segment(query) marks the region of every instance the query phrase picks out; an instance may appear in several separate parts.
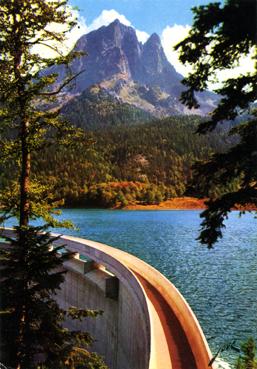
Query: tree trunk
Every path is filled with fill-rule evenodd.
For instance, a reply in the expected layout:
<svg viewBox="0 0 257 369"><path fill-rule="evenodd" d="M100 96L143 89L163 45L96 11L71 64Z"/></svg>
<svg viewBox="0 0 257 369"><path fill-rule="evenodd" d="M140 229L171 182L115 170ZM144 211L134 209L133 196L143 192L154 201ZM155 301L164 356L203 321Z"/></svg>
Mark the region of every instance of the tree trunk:
<svg viewBox="0 0 257 369"><path fill-rule="evenodd" d="M31 163L31 158L30 153L28 149L28 145L27 141L28 137L28 130L29 126L28 121L24 119L22 123L21 132L21 150L22 156L21 165L20 188L20 221L19 223L20 227L24 226L28 226L29 222L29 209L30 205L29 200L30 173Z"/></svg>
<svg viewBox="0 0 257 369"><path fill-rule="evenodd" d="M25 83L21 75L20 68L22 57L23 46L20 39L20 32L21 32L16 12L14 12L13 17L14 29L16 29L16 35L14 40L15 50L13 57L14 63L14 72L17 82L18 107L20 118L20 133L21 163L21 168L19 186L20 191L19 196L19 228L17 236L19 241L19 247L21 248L20 257L20 263L26 264L27 235L26 228L29 224L30 210L30 202L29 198L30 182L31 157L29 149L29 144L28 140L29 136L29 120L26 114L27 105L25 97ZM26 326L28 317L27 316L27 302L26 304L27 281L26 272L21 278L23 278L21 288L23 291L23 297L16 309L17 326L17 332L16 341L17 349L15 353L16 369L27 369L23 363L27 361L24 357L24 350L26 353L25 342Z"/></svg>
<svg viewBox="0 0 257 369"><path fill-rule="evenodd" d="M19 225L20 227L18 236L19 238L19 245L22 249L20 254L21 258L20 262L26 264L26 260L27 236L26 228L29 224L30 202L29 198L30 182L31 157L28 146L29 122L25 117L22 117L21 122L20 141L21 139L21 163L20 186L20 214ZM26 334L27 316L26 295L28 286L27 285L27 279L25 275L23 277L23 287L24 295L23 293L24 300L17 310L18 316L18 323L19 325L17 341L19 349L17 351L17 364L16 369L26 369L27 365L23 365L26 358L23 351L27 349L25 339Z"/></svg>

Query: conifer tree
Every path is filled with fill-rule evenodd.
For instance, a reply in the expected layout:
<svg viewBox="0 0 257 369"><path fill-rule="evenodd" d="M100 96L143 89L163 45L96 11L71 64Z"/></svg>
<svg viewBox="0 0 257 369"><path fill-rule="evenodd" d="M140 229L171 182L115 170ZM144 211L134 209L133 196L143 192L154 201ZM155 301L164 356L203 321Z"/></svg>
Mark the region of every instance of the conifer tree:
<svg viewBox="0 0 257 369"><path fill-rule="evenodd" d="M249 338L242 346L241 349L242 353L237 360L235 368L238 369L255 369L257 368L256 351L256 346L254 341L253 338Z"/></svg>
<svg viewBox="0 0 257 369"><path fill-rule="evenodd" d="M81 319L88 316L96 316L99 312L91 311L79 311L71 310L67 312L59 308L53 297L63 280L62 263L73 255L69 253L60 254L58 248L52 249L51 245L54 239L47 231L48 227L59 225L52 215L57 204L47 186L43 186L31 175L31 167L33 163L33 156L39 155L42 150L58 140L58 144L67 143L75 131L71 126L60 117L60 95L65 87L77 77L67 74L67 78L59 84L57 76L50 67L59 64L69 66L70 61L79 53L66 54L61 52L67 34L77 23L66 0L0 0L0 155L1 165L12 162L13 180L9 187L0 197L1 221L13 216L17 217L19 223L15 228L15 237L6 239L8 245L0 250L1 270L0 283L1 297L0 301L2 342L6 342L6 352L0 352L7 364L17 369L44 368L106 368L99 356L87 352L87 347L93 340L86 332L70 332L61 326L66 316ZM32 226L30 221L38 217L44 218L46 225L39 227ZM53 57L45 56L39 48L43 46L56 53Z"/></svg>
<svg viewBox="0 0 257 369"><path fill-rule="evenodd" d="M196 165L194 178L201 195L210 196L209 190L216 186L216 197L207 202L208 208L200 215L204 218L199 241L211 247L221 237L224 224L230 210L237 205L246 206L246 205L257 206L257 172L256 168L257 138L257 115L256 110L257 88L257 0L226 0L224 4L217 2L194 8L194 22L188 37L176 46L180 53L180 62L192 64L193 70L183 81L187 89L182 94L181 100L190 108L199 106L195 92L207 90L209 83L219 82L220 71L233 70L241 61L241 57L250 56L254 62L254 68L238 75L227 79L215 90L220 96L219 103L206 121L199 125L198 132L204 134L215 129L219 123L237 120L230 131L230 135L234 135L234 146L227 151L213 155L210 159Z"/></svg>

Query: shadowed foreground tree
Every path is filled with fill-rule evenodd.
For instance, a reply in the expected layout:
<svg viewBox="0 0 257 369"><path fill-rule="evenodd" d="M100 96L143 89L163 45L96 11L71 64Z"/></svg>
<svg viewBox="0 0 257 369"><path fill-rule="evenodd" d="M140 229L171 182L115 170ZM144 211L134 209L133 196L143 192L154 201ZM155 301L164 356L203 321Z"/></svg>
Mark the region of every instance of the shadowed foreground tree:
<svg viewBox="0 0 257 369"><path fill-rule="evenodd" d="M193 8L194 16L194 22L188 37L177 45L176 49L180 52L180 61L193 65L193 71L182 81L187 88L182 94L181 99L189 108L198 107L195 92L207 90L209 83L219 82L220 71L232 70L241 63L241 57L251 56L255 63L255 67L235 77L227 78L215 91L221 96L220 101L208 120L199 126L198 133L203 134L216 128L218 124L237 119L231 130L229 135L235 135L234 144L227 152L215 154L207 161L198 163L194 168L194 178L200 195L210 196L210 189L216 188L216 195L207 202L208 207L200 216L204 218L199 239L201 243L206 244L210 247L221 237L224 224L230 210L236 205L257 207L257 113L255 108L257 96L257 0L226 0L223 6L219 1L208 5Z"/></svg>
<svg viewBox="0 0 257 369"><path fill-rule="evenodd" d="M249 338L241 347L241 352L242 352L238 359L236 364L235 369L255 369L257 368L256 349L255 343L253 339L254 338Z"/></svg>
<svg viewBox="0 0 257 369"><path fill-rule="evenodd" d="M107 368L99 356L88 351L88 347L93 343L93 339L88 332L76 331L69 331L63 324L66 318L80 320L90 317L95 318L101 311L79 309L71 307L66 311L59 307L53 296L64 280L63 263L71 257L71 253L63 252L63 246L52 248L52 243L59 237L53 237L48 233L47 226L41 227L28 227L24 233L26 248L20 248L19 239L5 237L10 244L0 250L1 266L1 314L0 318L1 330L1 361L13 368L39 369L103 369ZM20 310L23 314L20 322Z"/></svg>
<svg viewBox="0 0 257 369"><path fill-rule="evenodd" d="M7 247L0 250L1 267L0 286L1 293L0 306L1 348L7 350L0 353L6 364L16 369L55 368L95 368L102 369L107 368L97 355L89 353L87 348L93 339L85 332L71 332L64 328L62 324L67 316L71 318L80 319L96 315L100 312L72 309L67 312L59 308L53 297L64 279L62 267L63 262L72 256L70 253L60 253L58 248L51 248L53 238L47 231L49 226L62 225L51 216L58 203L53 197L49 188L40 184L31 171L34 157L53 143L68 144L75 133L74 129L60 117L59 99L63 88L77 76L68 76L60 86L56 83L58 76L53 73L41 73L45 69L57 64L69 66L70 61L79 53L70 53L66 55L61 52L66 35L76 24L66 0L0 0L0 155L1 165L8 163L8 168L13 168L13 183L0 195L1 223L12 216L20 220L15 228L15 237L7 239ZM31 226L31 220L41 217L47 223L41 227ZM46 58L42 50L43 46L48 49ZM49 50L56 53L50 57Z"/></svg>

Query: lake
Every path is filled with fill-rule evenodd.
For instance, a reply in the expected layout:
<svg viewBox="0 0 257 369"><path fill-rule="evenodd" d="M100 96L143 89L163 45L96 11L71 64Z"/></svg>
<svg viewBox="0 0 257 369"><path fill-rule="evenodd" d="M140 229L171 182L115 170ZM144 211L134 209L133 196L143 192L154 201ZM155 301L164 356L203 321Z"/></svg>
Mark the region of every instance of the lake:
<svg viewBox="0 0 257 369"><path fill-rule="evenodd" d="M177 287L187 300L195 313L203 329L213 353L215 353L221 345L236 340L237 345L240 346L240 342L252 336L257 338L257 221L252 214L246 214L239 219L239 212L233 212L227 221L223 239L211 251L199 244L196 240L200 223L199 211L140 211L106 210L64 209L61 217L72 220L79 229L75 231L71 230L57 230L61 232L97 241L111 245L133 254L149 263L165 275ZM234 354L231 350L221 354L226 361L234 364Z"/></svg>

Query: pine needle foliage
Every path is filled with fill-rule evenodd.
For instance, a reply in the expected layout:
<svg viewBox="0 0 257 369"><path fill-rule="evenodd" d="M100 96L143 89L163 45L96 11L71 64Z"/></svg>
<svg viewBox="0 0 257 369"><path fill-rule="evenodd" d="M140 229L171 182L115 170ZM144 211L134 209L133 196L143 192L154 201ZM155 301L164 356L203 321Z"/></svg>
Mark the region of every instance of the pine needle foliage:
<svg viewBox="0 0 257 369"><path fill-rule="evenodd" d="M75 81L75 77L67 73L67 77L59 84L58 77L51 68L53 65L60 64L65 65L69 71L69 63L81 53L66 53L61 51L67 34L75 26L76 22L66 1L50 1L44 0L34 1L8 0L0 2L0 70L1 74L0 85L0 159L2 164L7 161L14 161L14 187L16 182L19 188L16 192L19 199L16 208L19 212L19 226L27 225L32 212L32 199L30 193L37 186L37 208L41 205L47 215L48 211L43 200L40 205L40 188L31 176L31 161L42 149L46 149L57 141L61 144L69 144L71 137L75 140L79 130L75 130L69 123L60 117L60 95L65 87L71 82ZM5 207L1 204L5 212L12 214L13 208ZM60 32L54 31L59 27L64 29ZM48 57L49 51L54 53L52 57ZM42 72L46 70L50 72Z"/></svg>
<svg viewBox="0 0 257 369"><path fill-rule="evenodd" d="M194 174L195 182L201 190L197 195L210 196L209 189L215 186L217 190L216 195L207 202L208 208L200 215L203 219L201 231L199 238L200 242L211 248L218 239L222 237L222 232L225 226L224 222L230 210L236 206L257 206L257 177L256 164L257 142L257 115L255 107L257 96L257 7L256 0L226 0L223 6L220 2L193 8L194 22L188 37L177 45L176 49L180 51L180 60L184 63L192 64L193 71L182 81L187 88L182 94L181 100L190 108L199 106L194 92L205 90L210 84L219 82L220 72L233 69L239 65L243 57L252 58L254 65L253 69L227 79L215 90L220 96L219 103L207 120L199 125L197 132L201 134L214 130L218 125L228 121L233 122L230 134L234 136L234 146L225 153L215 154L208 160L198 163L194 168Z"/></svg>
<svg viewBox="0 0 257 369"><path fill-rule="evenodd" d="M48 231L49 226L66 225L57 221L54 217L58 203L47 185L42 185L38 179L31 174L31 165L35 156L40 154L57 141L62 145L69 145L71 141L81 138L81 133L60 116L60 106L64 91L70 83L74 83L76 76L69 74L69 64L75 57L79 57L80 53L62 52L67 33L77 24L67 0L0 0L0 161L2 166L12 163L13 173L13 180L8 189L0 195L1 223L14 215L18 220L18 224L15 228L15 237L5 238L8 244L0 250L0 283L1 297L0 301L1 341L5 343L5 350L1 353L1 360L15 369L57 368L106 369L105 363L97 355L88 351L88 346L94 341L87 332L72 332L62 326L66 318L79 319L97 315L101 312L93 311L76 312L75 307L68 311L61 310L55 301L54 296L64 280L63 262L73 256L68 252L60 253L60 248L53 248L52 244L55 240ZM60 82L53 66L60 64L67 67L66 78ZM40 227L31 226L31 221L39 217L45 220L45 225Z"/></svg>
<svg viewBox="0 0 257 369"><path fill-rule="evenodd" d="M16 237L12 238L5 237L7 242L6 247L0 249L1 269L1 307L0 322L2 333L3 350L4 356L2 360L15 368L18 362L21 368L34 369L42 365L46 368L77 368L74 363L80 363L80 368L106 368L102 360L98 355L90 353L87 349L89 345L93 343L93 338L86 332L68 330L63 325L66 318L82 320L88 317L95 317L103 312L99 311L84 310L71 307L67 311L60 309L54 298L56 293L64 279L65 272L62 264L74 255L69 252L63 252L63 245L56 247L51 246L58 238L50 235L46 225L40 227L16 228ZM27 248L21 248L19 242L21 231L26 241Z"/></svg>
<svg viewBox="0 0 257 369"><path fill-rule="evenodd" d="M242 343L241 349L242 353L237 360L235 367L235 369L256 369L257 367L256 350L256 346L254 341L253 338L249 338L243 345Z"/></svg>

